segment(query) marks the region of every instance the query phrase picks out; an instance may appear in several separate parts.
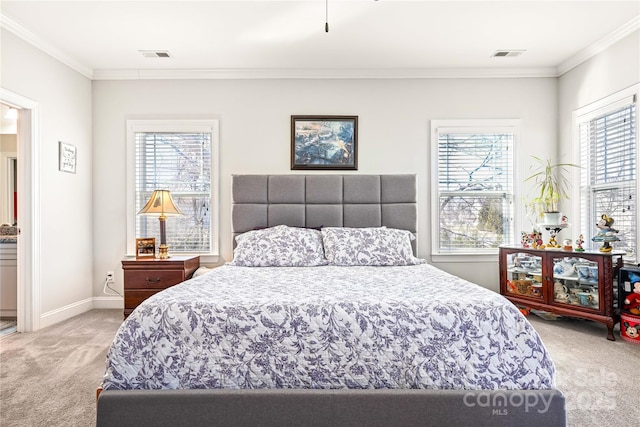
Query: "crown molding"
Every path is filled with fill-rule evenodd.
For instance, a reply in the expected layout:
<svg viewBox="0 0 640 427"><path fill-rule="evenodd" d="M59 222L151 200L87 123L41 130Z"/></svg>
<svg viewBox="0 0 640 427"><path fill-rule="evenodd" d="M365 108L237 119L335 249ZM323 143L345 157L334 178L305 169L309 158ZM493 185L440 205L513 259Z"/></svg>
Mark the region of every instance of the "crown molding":
<svg viewBox="0 0 640 427"><path fill-rule="evenodd" d="M638 15L620 27L594 43L563 62L557 67L557 76L559 77L603 51L634 32L640 29L640 15Z"/></svg>
<svg viewBox="0 0 640 427"><path fill-rule="evenodd" d="M489 68L454 68L390 69L201 69L182 70L178 69L167 69L95 70L93 74L93 80L129 80L180 79L411 79L474 78L511 78L556 77L556 70L554 66L550 68L511 68L507 69Z"/></svg>
<svg viewBox="0 0 640 427"><path fill-rule="evenodd" d="M565 61L556 67L528 68L464 68L376 69L200 69L93 69L72 58L52 44L25 28L18 23L0 12L0 27L10 32L68 66L91 80L143 80L166 79L419 79L452 78L526 78L559 77L627 36L640 28L640 16L635 17L619 28Z"/></svg>
<svg viewBox="0 0 640 427"><path fill-rule="evenodd" d="M5 29L30 44L39 49L88 78L92 80L93 70L89 67L77 61L66 54L55 46L44 39L28 30L23 26L5 15L0 13L0 28Z"/></svg>

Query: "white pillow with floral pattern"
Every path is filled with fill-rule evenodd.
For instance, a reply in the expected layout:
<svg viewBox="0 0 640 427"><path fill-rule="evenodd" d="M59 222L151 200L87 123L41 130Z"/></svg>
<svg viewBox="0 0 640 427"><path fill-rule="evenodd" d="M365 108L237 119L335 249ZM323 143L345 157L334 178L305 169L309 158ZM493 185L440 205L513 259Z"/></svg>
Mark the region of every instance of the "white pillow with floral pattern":
<svg viewBox="0 0 640 427"><path fill-rule="evenodd" d="M324 265L328 264L324 254L321 232L315 229L307 229L280 225L264 229L249 231L236 237L236 246L233 261L228 264L239 266L260 267L276 266L281 267L303 267Z"/></svg>
<svg viewBox="0 0 640 427"><path fill-rule="evenodd" d="M330 264L342 266L399 266L420 264L426 261L414 257L411 242L416 237L407 230L403 230L383 227L369 228L327 227L321 229L325 255Z"/></svg>

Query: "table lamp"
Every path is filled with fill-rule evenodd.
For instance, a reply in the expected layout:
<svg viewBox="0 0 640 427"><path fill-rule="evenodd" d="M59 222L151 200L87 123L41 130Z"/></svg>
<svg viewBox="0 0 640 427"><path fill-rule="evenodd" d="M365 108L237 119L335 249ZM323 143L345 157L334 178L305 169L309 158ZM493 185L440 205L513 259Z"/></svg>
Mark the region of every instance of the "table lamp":
<svg viewBox="0 0 640 427"><path fill-rule="evenodd" d="M159 216L160 226L160 241L158 259L165 259L169 258L168 250L168 246L166 242L166 217L182 215L182 213L176 206L171 196L170 191L166 190L155 190L146 204L138 213L140 215Z"/></svg>

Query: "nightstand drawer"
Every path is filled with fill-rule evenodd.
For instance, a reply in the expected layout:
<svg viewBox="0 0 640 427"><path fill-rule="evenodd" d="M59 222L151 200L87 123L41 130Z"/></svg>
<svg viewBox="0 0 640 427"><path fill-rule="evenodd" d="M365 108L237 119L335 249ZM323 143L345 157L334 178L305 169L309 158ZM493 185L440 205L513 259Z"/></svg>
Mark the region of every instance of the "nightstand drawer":
<svg viewBox="0 0 640 427"><path fill-rule="evenodd" d="M124 279L125 289L163 289L181 282L184 280L184 270L131 270L124 272Z"/></svg>
<svg viewBox="0 0 640 427"><path fill-rule="evenodd" d="M176 255L167 260L151 259L127 259L122 261L122 267L124 271L124 297L125 303L124 314L125 318L143 301L158 292L191 278L193 274L199 267L199 256L182 256Z"/></svg>
<svg viewBox="0 0 640 427"><path fill-rule="evenodd" d="M131 290L126 292L125 297L125 309L133 309L145 300L158 292L163 291L160 289L155 291L151 290Z"/></svg>

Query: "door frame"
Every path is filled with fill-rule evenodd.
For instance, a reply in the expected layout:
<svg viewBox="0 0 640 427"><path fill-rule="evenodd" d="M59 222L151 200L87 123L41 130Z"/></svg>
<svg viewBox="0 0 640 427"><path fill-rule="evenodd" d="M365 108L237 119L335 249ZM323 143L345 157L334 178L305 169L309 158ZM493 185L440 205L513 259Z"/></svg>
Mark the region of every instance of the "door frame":
<svg viewBox="0 0 640 427"><path fill-rule="evenodd" d="M19 110L17 147L18 155L17 189L18 193L18 226L20 230L17 247L17 332L23 332L34 331L40 329L40 294L41 279L40 272L41 237L40 178L40 131L39 104L35 101L4 88L0 88L0 102L14 107Z"/></svg>

